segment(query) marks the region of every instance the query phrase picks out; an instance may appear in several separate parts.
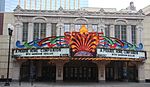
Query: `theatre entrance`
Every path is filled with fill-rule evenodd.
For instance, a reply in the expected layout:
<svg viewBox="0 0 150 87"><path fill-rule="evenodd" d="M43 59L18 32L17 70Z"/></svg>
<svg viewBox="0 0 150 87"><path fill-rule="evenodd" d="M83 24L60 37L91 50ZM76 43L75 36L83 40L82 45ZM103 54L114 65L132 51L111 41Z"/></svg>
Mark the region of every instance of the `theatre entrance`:
<svg viewBox="0 0 150 87"><path fill-rule="evenodd" d="M138 70L137 66L135 62L134 63L132 62L116 61L111 61L110 63L106 65L105 72L106 70L105 75L106 75L105 78L106 76L106 81L127 81L134 82L138 81Z"/></svg>
<svg viewBox="0 0 150 87"><path fill-rule="evenodd" d="M77 82L75 81L79 82L77 81L82 82L94 82L98 81L98 68L96 64L90 61L71 61L67 63L64 65L64 75L63 80L66 81Z"/></svg>
<svg viewBox="0 0 150 87"><path fill-rule="evenodd" d="M33 60L35 61L29 60L31 61L27 61L23 63L22 64L20 70L20 81L36 81L51 82L56 81L56 65L48 61L44 61L40 60L37 61Z"/></svg>

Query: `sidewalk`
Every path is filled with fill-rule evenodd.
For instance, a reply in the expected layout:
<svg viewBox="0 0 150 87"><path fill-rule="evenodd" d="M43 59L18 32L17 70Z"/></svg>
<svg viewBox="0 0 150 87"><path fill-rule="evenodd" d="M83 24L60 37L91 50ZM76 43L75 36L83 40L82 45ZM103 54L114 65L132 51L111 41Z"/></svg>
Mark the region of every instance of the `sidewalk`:
<svg viewBox="0 0 150 87"><path fill-rule="evenodd" d="M83 82L79 83L81 82L75 83L48 83L44 82L46 83L42 82L35 82L32 84L29 82L22 82L20 86L19 83L20 82L12 82L11 81L10 86L4 86L4 82L0 82L0 87L150 87L150 83L142 83L128 82L111 82L99 83L89 82L91 83L85 82Z"/></svg>

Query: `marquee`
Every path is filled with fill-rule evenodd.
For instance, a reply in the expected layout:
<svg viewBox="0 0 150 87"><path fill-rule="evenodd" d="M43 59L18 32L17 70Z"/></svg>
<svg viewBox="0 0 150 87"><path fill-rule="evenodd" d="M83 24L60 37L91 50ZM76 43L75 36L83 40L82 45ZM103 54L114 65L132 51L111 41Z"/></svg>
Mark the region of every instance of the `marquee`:
<svg viewBox="0 0 150 87"><path fill-rule="evenodd" d="M132 44L126 41L120 40L117 38L111 37L107 37L103 35L103 32L88 32L88 29L83 25L80 30L79 32L66 32L65 31L64 36L57 36L47 37L43 39L37 39L30 42L22 42L18 41L17 40L16 45L18 48L13 50L13 55L17 57L30 57L37 56L37 57L41 56L41 57L45 56L49 57L66 56L73 58L85 57L98 58L104 57L105 58L113 57L124 58L146 58L146 53L145 51L141 51L143 47L143 43L139 43L138 47L136 44Z"/></svg>

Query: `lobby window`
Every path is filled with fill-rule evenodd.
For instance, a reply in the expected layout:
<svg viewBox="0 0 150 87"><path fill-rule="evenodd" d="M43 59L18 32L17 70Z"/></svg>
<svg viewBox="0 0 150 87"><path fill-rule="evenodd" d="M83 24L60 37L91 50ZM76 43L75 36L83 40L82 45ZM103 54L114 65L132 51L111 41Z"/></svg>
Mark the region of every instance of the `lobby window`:
<svg viewBox="0 0 150 87"><path fill-rule="evenodd" d="M131 25L131 29L132 41L133 44L136 44L136 25Z"/></svg>
<svg viewBox="0 0 150 87"><path fill-rule="evenodd" d="M127 35L126 37L127 32L126 29L126 25L115 25L115 37L121 39L121 40L125 40L126 42L127 39Z"/></svg>
<svg viewBox="0 0 150 87"><path fill-rule="evenodd" d="M24 22L23 25L23 29L22 33L23 31L22 38L23 43L24 42L28 41L28 22Z"/></svg>
<svg viewBox="0 0 150 87"><path fill-rule="evenodd" d="M110 37L110 25L104 25L106 26L105 29L105 36Z"/></svg>
<svg viewBox="0 0 150 87"><path fill-rule="evenodd" d="M71 28L71 24L64 24L64 32L70 32Z"/></svg>
<svg viewBox="0 0 150 87"><path fill-rule="evenodd" d="M56 36L56 34L57 26L56 28L57 23L52 23L51 26L51 34L52 36Z"/></svg>
<svg viewBox="0 0 150 87"><path fill-rule="evenodd" d="M33 37L34 41L36 39L41 39L46 37L46 23L34 23L34 30Z"/></svg>
<svg viewBox="0 0 150 87"><path fill-rule="evenodd" d="M93 30L91 31L97 32L98 30L98 25L96 24L92 24L92 28Z"/></svg>

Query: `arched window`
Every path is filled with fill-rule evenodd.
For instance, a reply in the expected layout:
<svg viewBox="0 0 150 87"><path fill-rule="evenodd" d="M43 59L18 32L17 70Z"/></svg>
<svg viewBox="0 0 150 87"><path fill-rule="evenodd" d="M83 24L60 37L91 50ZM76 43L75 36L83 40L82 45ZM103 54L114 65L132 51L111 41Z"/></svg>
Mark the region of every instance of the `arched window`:
<svg viewBox="0 0 150 87"><path fill-rule="evenodd" d="M37 39L41 39L46 37L46 19L41 17L37 18L39 17L33 19L35 20L32 22L34 22L33 31L33 40Z"/></svg>
<svg viewBox="0 0 150 87"><path fill-rule="evenodd" d="M115 29L115 37L121 39L121 40L125 40L126 42L127 38L127 21L124 19L118 19L114 22L116 22Z"/></svg>

